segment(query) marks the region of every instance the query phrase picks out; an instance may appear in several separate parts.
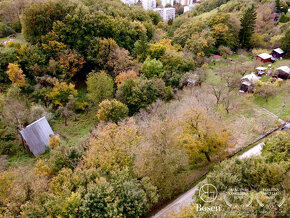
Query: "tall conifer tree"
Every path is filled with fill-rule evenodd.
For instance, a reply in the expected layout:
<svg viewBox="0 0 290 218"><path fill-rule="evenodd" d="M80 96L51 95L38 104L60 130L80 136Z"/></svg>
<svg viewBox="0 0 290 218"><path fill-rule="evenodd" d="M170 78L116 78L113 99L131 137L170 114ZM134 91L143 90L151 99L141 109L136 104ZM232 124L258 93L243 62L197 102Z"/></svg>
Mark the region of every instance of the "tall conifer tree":
<svg viewBox="0 0 290 218"><path fill-rule="evenodd" d="M255 28L255 24L257 15L253 4L252 7L248 8L243 15L243 16L241 19L241 29L239 33L239 38L241 46L241 47L249 49L250 48L251 48L250 40Z"/></svg>

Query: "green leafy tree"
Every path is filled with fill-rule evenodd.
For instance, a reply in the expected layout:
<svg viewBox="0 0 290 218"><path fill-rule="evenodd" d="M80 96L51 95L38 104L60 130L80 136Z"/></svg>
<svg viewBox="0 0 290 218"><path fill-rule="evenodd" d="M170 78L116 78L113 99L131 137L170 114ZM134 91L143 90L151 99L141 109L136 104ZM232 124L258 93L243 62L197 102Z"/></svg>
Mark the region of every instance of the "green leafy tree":
<svg viewBox="0 0 290 218"><path fill-rule="evenodd" d="M0 49L0 82L7 82L8 80L8 75L4 72L6 71L9 64L9 63L13 63L16 62L17 58L17 52L15 48L11 48L5 47Z"/></svg>
<svg viewBox="0 0 290 218"><path fill-rule="evenodd" d="M281 44L281 48L286 52L284 53L289 54L290 50L290 30L288 30L283 38L282 37Z"/></svg>
<svg viewBox="0 0 290 218"><path fill-rule="evenodd" d="M54 22L63 20L67 14L72 10L72 5L69 1L51 1L36 3L34 3L25 9L22 14L21 21L23 30L23 34L26 40L32 43L40 42L42 36L46 35L47 33L51 31L53 26Z"/></svg>
<svg viewBox="0 0 290 218"><path fill-rule="evenodd" d="M163 98L166 92L165 88L165 84L163 80L154 78L151 80L145 79L141 79L135 80L129 79L124 82L121 87L117 92L117 99L119 100L128 106L129 110L129 114L131 115L137 112L142 108L146 107L159 98Z"/></svg>
<svg viewBox="0 0 290 218"><path fill-rule="evenodd" d="M198 56L198 57L202 57L211 53L214 48L216 41L214 37L212 36L212 32L207 30L203 30L203 31L193 34L190 38L186 40L185 44L185 48L190 51L194 54Z"/></svg>
<svg viewBox="0 0 290 218"><path fill-rule="evenodd" d="M22 45L17 51L18 63L21 68L29 79L35 79L35 76L39 76L40 71L42 70L36 72L36 71L32 69L35 68L36 65L40 67L41 68L45 67L47 62L47 58L45 54L42 51L40 47L33 45Z"/></svg>
<svg viewBox="0 0 290 218"><path fill-rule="evenodd" d="M83 65L85 62L84 57L82 56L74 50L66 50L60 53L58 63L59 61L59 67L62 72L62 75L61 75L63 79L69 80L74 76L82 69Z"/></svg>
<svg viewBox="0 0 290 218"><path fill-rule="evenodd" d="M99 73L91 72L88 76L87 81L88 99L94 103L96 105L97 105L102 101L106 99L110 99L113 97L113 93L114 89L113 86L114 84L112 79L106 72L102 71L98 72Z"/></svg>
<svg viewBox="0 0 290 218"><path fill-rule="evenodd" d="M148 49L149 48L146 35L142 35L140 39L141 40L136 41L134 45L134 53L136 57L137 57L139 61L143 62L146 58L147 57Z"/></svg>
<svg viewBox="0 0 290 218"><path fill-rule="evenodd" d="M276 9L276 13L280 13L281 11L281 7L280 0L276 0L275 2L276 6L275 5Z"/></svg>
<svg viewBox="0 0 290 218"><path fill-rule="evenodd" d="M74 85L71 83L68 84L64 82L57 82L54 86L52 90L45 96L47 96L49 100L51 100L54 105L57 106L64 106L70 100L70 96L77 96L78 91L76 90Z"/></svg>
<svg viewBox="0 0 290 218"><path fill-rule="evenodd" d="M247 49L251 48L251 46L250 41L253 33L254 33L256 18L257 16L254 5L251 6L253 7L248 8L244 13L241 19L241 29L239 33L239 37L240 43L243 48L247 48Z"/></svg>
<svg viewBox="0 0 290 218"><path fill-rule="evenodd" d="M95 39L91 40L90 45L88 49L88 54L87 58L89 61L91 63L100 69L105 69L105 65L107 64L108 60L108 58L111 52L119 47L116 42L116 41L111 38L105 39L107 38L102 39L98 38L93 38Z"/></svg>
<svg viewBox="0 0 290 218"><path fill-rule="evenodd" d="M162 77L163 75L163 66L162 62L158 61L159 60L147 58L143 64L141 68L142 72L144 72L144 74L147 78L158 77Z"/></svg>
<svg viewBox="0 0 290 218"><path fill-rule="evenodd" d="M166 45L162 43L153 43L155 44L150 44L150 46L148 52L150 58L153 59L158 59L162 56L163 56L166 50Z"/></svg>
<svg viewBox="0 0 290 218"><path fill-rule="evenodd" d="M290 145L290 135L285 132L286 133L281 132L278 136L274 137L273 138L266 141L262 152L263 156L265 156L267 161L272 162L277 162L288 161L290 157L289 151Z"/></svg>
<svg viewBox="0 0 290 218"><path fill-rule="evenodd" d="M133 217L138 217L145 213L148 209L146 203L147 203L146 194L139 183L134 179L130 178L126 171L122 172L119 171L112 174L112 179L98 178L95 184L90 184L88 189L88 193L85 195L82 207L81 208L81 213L83 217L90 217L94 216L107 217L116 217L120 216Z"/></svg>
<svg viewBox="0 0 290 218"><path fill-rule="evenodd" d="M279 19L279 22L282 23L288 23L286 22L290 21L290 16L288 14L282 13L282 14Z"/></svg>
<svg viewBox="0 0 290 218"><path fill-rule="evenodd" d="M1 38L6 37L12 34L15 34L15 31L10 27L5 24L6 23L0 22L0 36Z"/></svg>
<svg viewBox="0 0 290 218"><path fill-rule="evenodd" d="M127 106L124 104L114 99L112 100L105 100L103 101L99 104L99 108L97 116L99 120L104 121L112 121L116 123L121 120L127 116L129 111Z"/></svg>

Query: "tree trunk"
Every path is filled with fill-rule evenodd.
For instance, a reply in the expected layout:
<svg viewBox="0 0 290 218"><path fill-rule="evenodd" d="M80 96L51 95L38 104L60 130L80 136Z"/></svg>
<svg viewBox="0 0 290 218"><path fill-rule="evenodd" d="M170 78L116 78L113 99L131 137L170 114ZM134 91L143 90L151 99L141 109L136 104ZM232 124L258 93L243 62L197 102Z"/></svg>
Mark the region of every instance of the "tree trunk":
<svg viewBox="0 0 290 218"><path fill-rule="evenodd" d="M211 162L210 156L209 156L208 152L204 152L205 155L208 161Z"/></svg>
<svg viewBox="0 0 290 218"><path fill-rule="evenodd" d="M67 121L67 117L64 117L65 126L68 126Z"/></svg>

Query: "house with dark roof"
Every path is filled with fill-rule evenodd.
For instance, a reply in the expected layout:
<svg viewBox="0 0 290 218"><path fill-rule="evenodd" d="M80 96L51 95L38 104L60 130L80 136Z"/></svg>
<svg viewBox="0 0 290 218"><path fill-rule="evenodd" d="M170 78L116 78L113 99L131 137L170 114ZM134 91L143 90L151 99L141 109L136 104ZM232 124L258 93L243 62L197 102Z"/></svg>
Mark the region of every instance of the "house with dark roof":
<svg viewBox="0 0 290 218"><path fill-rule="evenodd" d="M257 75L260 76L264 75L266 72L264 72L268 69L265 67L258 67L256 68L257 72Z"/></svg>
<svg viewBox="0 0 290 218"><path fill-rule="evenodd" d="M282 66L278 68L275 70L275 77L286 80L289 79L290 79L290 68L287 66Z"/></svg>
<svg viewBox="0 0 290 218"><path fill-rule="evenodd" d="M241 83L240 92L252 92L256 83L258 82L260 78L252 72L251 74L245 75L245 76L241 78Z"/></svg>
<svg viewBox="0 0 290 218"><path fill-rule="evenodd" d="M285 54L285 53L281 48L277 48L273 50L271 54L274 58L279 59L283 58Z"/></svg>

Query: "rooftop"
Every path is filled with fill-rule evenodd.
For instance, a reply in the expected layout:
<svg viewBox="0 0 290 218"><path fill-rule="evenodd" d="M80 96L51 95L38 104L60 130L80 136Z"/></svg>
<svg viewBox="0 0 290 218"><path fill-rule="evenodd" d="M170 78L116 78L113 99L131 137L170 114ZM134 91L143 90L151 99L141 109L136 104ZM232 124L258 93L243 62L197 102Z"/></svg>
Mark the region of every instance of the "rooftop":
<svg viewBox="0 0 290 218"><path fill-rule="evenodd" d="M272 51L274 51L278 53L279 54L283 54L284 52L281 48L277 48Z"/></svg>
<svg viewBox="0 0 290 218"><path fill-rule="evenodd" d="M49 143L49 136L54 134L48 122L45 117L43 117L38 120L32 123L25 128L20 131L20 133L23 138L28 146L30 150L34 155L34 156L38 156L39 154L44 153Z"/></svg>
<svg viewBox="0 0 290 218"><path fill-rule="evenodd" d="M260 54L257 56L263 59L267 59L272 58L272 55L270 55L266 53L261 53L263 54Z"/></svg>
<svg viewBox="0 0 290 218"><path fill-rule="evenodd" d="M282 66L278 68L275 70L280 70L289 74L290 74L290 68L287 66Z"/></svg>
<svg viewBox="0 0 290 218"><path fill-rule="evenodd" d="M256 70L258 70L263 71L267 69L266 67L257 67Z"/></svg>

